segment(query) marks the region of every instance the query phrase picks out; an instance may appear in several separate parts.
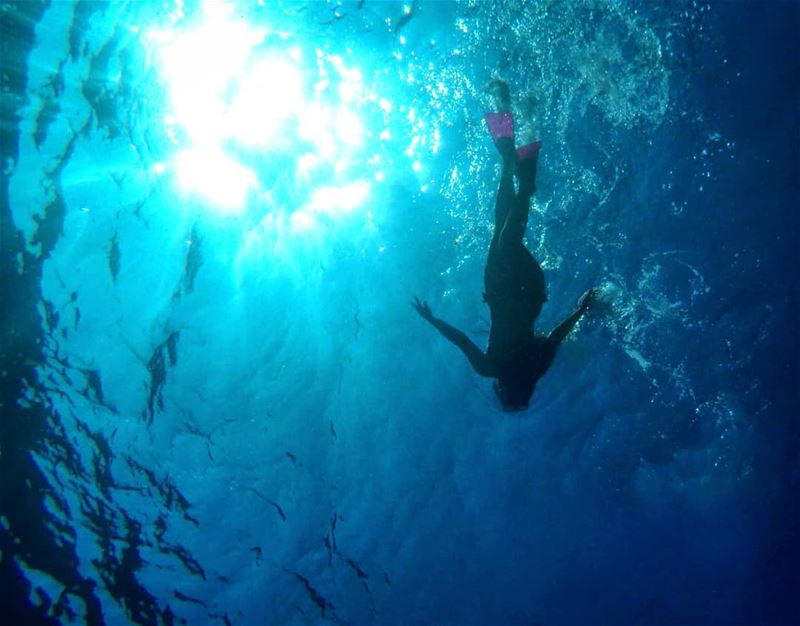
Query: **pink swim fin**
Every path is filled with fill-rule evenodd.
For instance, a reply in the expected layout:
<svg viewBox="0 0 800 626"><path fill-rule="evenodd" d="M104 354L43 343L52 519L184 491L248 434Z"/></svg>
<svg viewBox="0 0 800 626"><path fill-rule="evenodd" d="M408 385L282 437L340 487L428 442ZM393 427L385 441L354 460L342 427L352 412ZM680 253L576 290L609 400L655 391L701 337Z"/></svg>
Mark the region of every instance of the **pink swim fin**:
<svg viewBox="0 0 800 626"><path fill-rule="evenodd" d="M521 189L531 192L535 189L535 182L538 157L542 141L538 140L534 142L517 148L517 172L520 182Z"/></svg>
<svg viewBox="0 0 800 626"><path fill-rule="evenodd" d="M535 162L538 158L538 154L542 143L540 139L534 142L517 148L517 158L519 162L534 160L534 166Z"/></svg>
<svg viewBox="0 0 800 626"><path fill-rule="evenodd" d="M495 142L501 138L514 138L514 124L512 115L509 111L485 113L485 118L490 134Z"/></svg>

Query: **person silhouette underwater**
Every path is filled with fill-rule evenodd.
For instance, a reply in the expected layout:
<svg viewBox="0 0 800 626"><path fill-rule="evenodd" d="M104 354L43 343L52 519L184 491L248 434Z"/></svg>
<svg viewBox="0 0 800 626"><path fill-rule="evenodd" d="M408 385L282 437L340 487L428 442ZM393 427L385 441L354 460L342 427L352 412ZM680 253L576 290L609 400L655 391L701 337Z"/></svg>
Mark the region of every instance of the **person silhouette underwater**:
<svg viewBox="0 0 800 626"><path fill-rule="evenodd" d="M487 349L485 354L461 331L435 316L426 302L416 297L411 304L418 314L463 352L476 372L481 376L495 378L494 389L503 409L509 412L525 410L539 380L550 367L560 345L592 303L596 295L596 289L589 289L580 298L575 309L554 329L546 336L534 333L534 324L547 298L543 271L523 242L527 224L531 198L535 190L536 168L541 142L537 141L515 150L514 124L510 109L510 92L506 82L495 79L487 87L495 96L497 112L484 114L487 126L502 159L502 170L496 198L494 231L489 250L484 275L485 290L484 299L490 310L491 325ZM513 183L516 174L517 190Z"/></svg>

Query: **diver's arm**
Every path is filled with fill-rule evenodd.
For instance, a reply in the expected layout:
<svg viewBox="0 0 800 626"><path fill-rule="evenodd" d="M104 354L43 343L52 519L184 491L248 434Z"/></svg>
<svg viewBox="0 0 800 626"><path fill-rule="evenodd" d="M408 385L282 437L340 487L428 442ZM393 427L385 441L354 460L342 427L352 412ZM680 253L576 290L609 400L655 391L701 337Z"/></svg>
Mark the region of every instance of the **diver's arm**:
<svg viewBox="0 0 800 626"><path fill-rule="evenodd" d="M417 297L411 304L418 313L441 333L446 338L458 347L465 355L476 372L480 375L486 377L490 377L494 376L491 365L487 356L461 331L444 321L434 316L426 302L420 300Z"/></svg>
<svg viewBox="0 0 800 626"><path fill-rule="evenodd" d="M594 289L589 289L581 297L575 310L563 321L554 329L548 334L548 341L558 346L571 331L579 320L588 309L596 294Z"/></svg>
<svg viewBox="0 0 800 626"><path fill-rule="evenodd" d="M489 377L493 376L492 369L489 364L488 357L461 331L440 319L431 317L428 321L446 338L458 347L465 355L476 372L480 375L485 377Z"/></svg>

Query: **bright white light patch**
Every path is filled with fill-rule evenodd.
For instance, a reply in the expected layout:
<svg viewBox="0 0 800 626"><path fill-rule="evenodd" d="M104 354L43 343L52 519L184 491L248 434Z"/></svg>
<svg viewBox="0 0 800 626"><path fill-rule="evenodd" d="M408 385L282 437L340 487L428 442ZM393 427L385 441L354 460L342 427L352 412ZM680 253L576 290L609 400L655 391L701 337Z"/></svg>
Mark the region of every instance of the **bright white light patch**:
<svg viewBox="0 0 800 626"><path fill-rule="evenodd" d="M291 214L290 221L292 228L297 231L307 231L312 229L315 225L315 221L313 217L304 211L297 211Z"/></svg>
<svg viewBox="0 0 800 626"><path fill-rule="evenodd" d="M182 192L204 198L209 206L230 213L239 212L248 201L284 222L290 216L292 227L309 229L325 224L324 216L338 216L351 212L367 200L373 178L379 181L386 175L379 161L368 160L363 150L374 133L367 133L365 112L371 107L385 119L396 108L365 85L361 70L349 64L350 49L343 55L310 49L304 53L295 34L254 26L238 16L235 4L220 0L202 0L202 20L190 28L149 32L147 42L156 45L160 69L169 92L170 109L164 112L164 132L178 151L167 167ZM380 134L382 141L390 141L388 127ZM285 167L288 159L295 160L295 167Z"/></svg>
<svg viewBox="0 0 800 626"><path fill-rule="evenodd" d="M347 109L341 108L337 114L336 119L336 128L337 134L341 142L353 147L360 147L363 143L364 128L361 120L353 113Z"/></svg>
<svg viewBox="0 0 800 626"><path fill-rule="evenodd" d="M238 77L244 67L253 47L262 42L265 36L265 30L253 28L243 21L231 21L227 18L232 8L220 2L207 2L204 6L208 18L196 29L180 33L158 32L151 34L152 38L165 44L160 53L162 73L169 83L174 116L195 141L218 141L226 135L225 122L227 108L223 95L233 80Z"/></svg>
<svg viewBox="0 0 800 626"><path fill-rule="evenodd" d="M323 158L330 159L336 154L336 142L333 134L331 130L333 123L331 111L326 107L315 103L308 106L300 120L299 132L301 137L314 144L318 152Z"/></svg>
<svg viewBox="0 0 800 626"><path fill-rule="evenodd" d="M346 185L322 187L314 192L309 203L301 209L292 213L290 220L294 231L304 231L312 229L317 223L316 215L336 216L342 214L351 212L362 205L368 196L371 186L369 182L361 180Z"/></svg>
<svg viewBox="0 0 800 626"><path fill-rule="evenodd" d="M287 118L298 112L304 103L301 74L290 61L275 58L261 61L241 79L238 92L234 97L229 110L230 136L247 145L266 146Z"/></svg>
<svg viewBox="0 0 800 626"><path fill-rule="evenodd" d="M312 211L329 214L333 214L344 211L348 212L362 205L369 193L370 189L369 183L365 181L358 181L353 183L339 187L324 187L315 191L307 208Z"/></svg>
<svg viewBox="0 0 800 626"><path fill-rule="evenodd" d="M179 186L186 192L196 191L208 199L215 205L229 212L237 212L243 206L249 191L256 185L256 178L253 172L217 149L201 148L181 151L175 158L176 175Z"/></svg>

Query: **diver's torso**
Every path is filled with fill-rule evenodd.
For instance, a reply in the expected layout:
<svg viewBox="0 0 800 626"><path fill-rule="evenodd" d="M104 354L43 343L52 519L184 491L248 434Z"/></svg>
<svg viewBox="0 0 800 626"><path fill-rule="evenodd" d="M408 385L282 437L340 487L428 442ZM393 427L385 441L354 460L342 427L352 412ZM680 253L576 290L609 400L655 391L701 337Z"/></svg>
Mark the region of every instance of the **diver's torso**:
<svg viewBox="0 0 800 626"><path fill-rule="evenodd" d="M492 328L497 330L501 335L519 335L531 329L541 310L543 304L547 299L543 271L531 254L521 243L501 249L494 241L490 249L484 276L485 284L485 299L490 308L492 320Z"/></svg>

